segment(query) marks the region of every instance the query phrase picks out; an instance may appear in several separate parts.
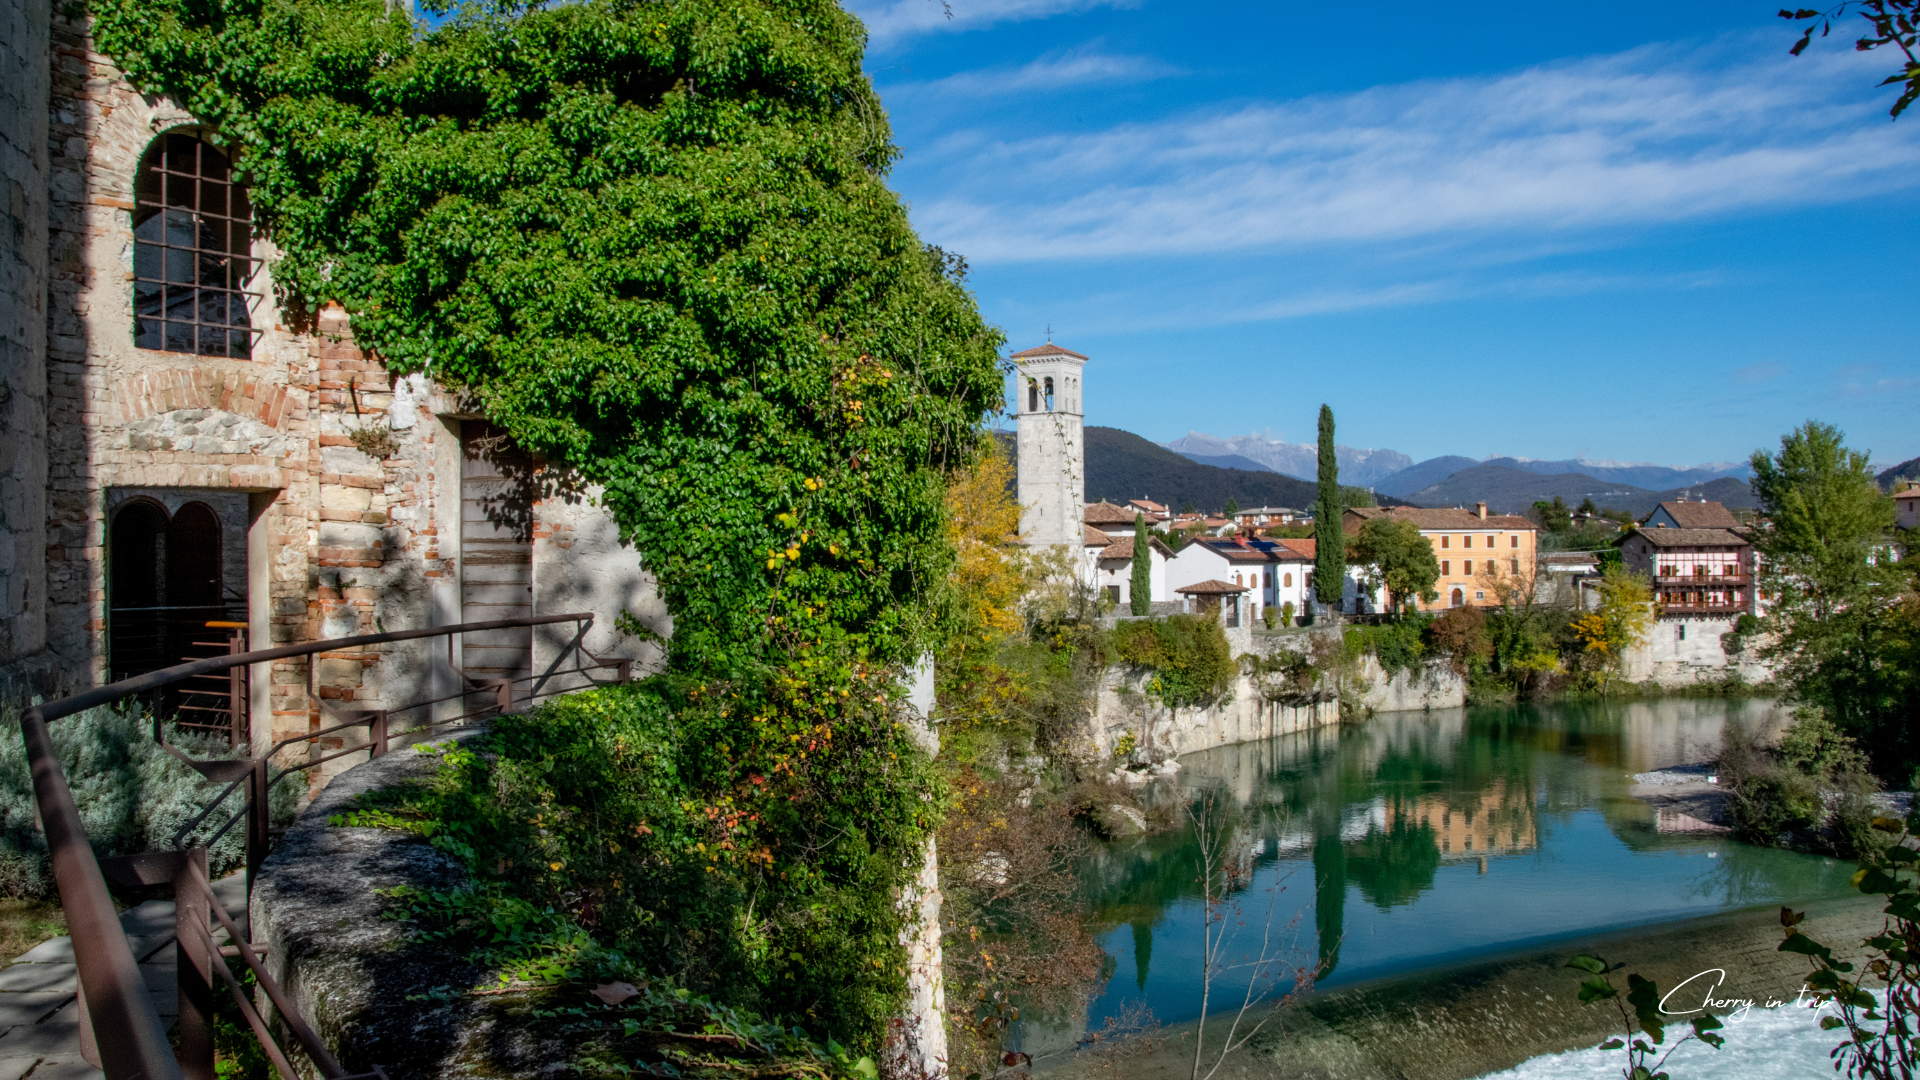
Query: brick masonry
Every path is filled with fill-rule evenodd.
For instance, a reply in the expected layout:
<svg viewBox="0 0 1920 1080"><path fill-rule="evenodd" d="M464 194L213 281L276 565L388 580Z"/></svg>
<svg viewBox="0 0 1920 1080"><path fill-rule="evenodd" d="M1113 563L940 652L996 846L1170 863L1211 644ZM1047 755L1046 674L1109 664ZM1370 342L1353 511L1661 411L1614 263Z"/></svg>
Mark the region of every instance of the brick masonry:
<svg viewBox="0 0 1920 1080"><path fill-rule="evenodd" d="M130 491L206 492L209 505L247 496L250 521L223 521L227 534L246 544L250 620L256 647L460 622L458 536L460 481L459 426L473 410L419 376L396 378L355 344L346 312L328 305L305 327L278 310L266 269L251 287L257 342L248 360L137 349L132 336L133 185L140 159L159 134L182 130L220 141L170 101L142 96L92 44L87 25L37 0L0 0L0 92L8 96L0 133L8 246L0 260L0 413L10 435L0 456L0 677L15 671L42 692L98 683L107 673L109 518ZM555 500L534 506L535 611L595 611L588 647L600 655L657 660L653 646L621 638L613 623L624 610L659 634L670 627L653 585L604 512ZM445 647L410 644L354 654L321 654L312 675L318 699L352 709L393 706L446 691ZM283 661L255 694L256 743L307 733L323 722L304 661ZM351 435L360 428L388 430L399 448L380 461L358 450ZM259 238L252 253L269 268L276 252Z"/></svg>

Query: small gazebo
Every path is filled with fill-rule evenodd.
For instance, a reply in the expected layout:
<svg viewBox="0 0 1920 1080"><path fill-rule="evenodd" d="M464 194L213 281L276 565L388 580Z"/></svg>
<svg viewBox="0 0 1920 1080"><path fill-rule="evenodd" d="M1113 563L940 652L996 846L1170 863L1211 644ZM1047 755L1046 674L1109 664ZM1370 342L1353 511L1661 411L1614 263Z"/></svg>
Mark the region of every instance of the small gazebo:
<svg viewBox="0 0 1920 1080"><path fill-rule="evenodd" d="M1186 606L1191 614L1212 613L1217 619L1225 609L1227 626L1239 627L1241 612L1241 594L1251 591L1246 587L1215 579L1210 579L1173 590L1186 599Z"/></svg>

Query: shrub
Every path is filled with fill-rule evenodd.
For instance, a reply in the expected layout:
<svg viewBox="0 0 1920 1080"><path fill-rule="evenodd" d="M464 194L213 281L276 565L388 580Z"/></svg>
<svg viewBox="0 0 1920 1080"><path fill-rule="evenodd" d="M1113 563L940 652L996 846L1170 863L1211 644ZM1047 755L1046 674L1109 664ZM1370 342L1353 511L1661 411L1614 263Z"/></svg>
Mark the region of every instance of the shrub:
<svg viewBox="0 0 1920 1080"><path fill-rule="evenodd" d="M755 708L742 726L727 715L744 704L665 677L558 697L525 716L501 717L480 739L445 750L439 773L426 785L373 797L341 823L409 828L465 862L475 883L453 894L413 898L414 909L480 963L502 973L545 979L587 977L612 954L725 1003L802 1024L863 1047L875 1047L906 986L897 893L903 850L918 853L945 791L883 701L843 704L839 723L802 726Z"/></svg>
<svg viewBox="0 0 1920 1080"><path fill-rule="evenodd" d="M1418 667L1424 660L1428 650L1423 637L1430 623L1426 620L1416 616L1401 621L1374 626L1348 627L1343 634L1348 656L1355 659L1367 653L1372 653L1389 676Z"/></svg>
<svg viewBox="0 0 1920 1080"><path fill-rule="evenodd" d="M1730 787L1727 806L1732 825L1742 836L1756 843L1776 844L1785 833L1818 825L1826 815L1815 779L1793 769L1768 762L1750 771Z"/></svg>
<svg viewBox="0 0 1920 1080"><path fill-rule="evenodd" d="M1468 607L1450 608L1432 622L1429 632L1437 651L1448 657L1455 672L1462 675L1484 668L1493 653L1493 644L1486 630L1486 615L1480 609Z"/></svg>
<svg viewBox="0 0 1920 1080"><path fill-rule="evenodd" d="M1731 824L1744 838L1761 843L1776 844L1788 833L1805 830L1816 833L1816 844L1848 857L1869 853L1884 845L1884 838L1871 829L1876 810L1871 797L1880 785L1866 769L1866 758L1852 739L1839 732L1819 709L1802 708L1773 751L1756 746L1743 729L1730 727L1723 737L1723 748L1717 764L1728 794L1727 809Z"/></svg>
<svg viewBox="0 0 1920 1080"><path fill-rule="evenodd" d="M1111 633L1111 646L1116 660L1152 672L1146 690L1172 709L1196 707L1210 703L1226 690L1238 669L1219 623L1208 616L1177 614L1161 619L1142 620L1120 623Z"/></svg>
<svg viewBox="0 0 1920 1080"><path fill-rule="evenodd" d="M151 740L151 718L137 712L98 707L49 724L52 740L96 856L105 857L171 848L175 832L218 795L225 785L209 782ZM7 735L0 737L0 895L35 898L52 894L54 886L48 849L37 826L32 782L16 711L9 709L0 725ZM230 751L222 740L169 728L167 740L196 759L242 757L246 750ZM218 877L244 862L244 829L236 825L209 852L210 871ZM292 777L275 788L272 806L276 825L292 819L299 782ZM208 835L245 802L237 788L195 835Z"/></svg>

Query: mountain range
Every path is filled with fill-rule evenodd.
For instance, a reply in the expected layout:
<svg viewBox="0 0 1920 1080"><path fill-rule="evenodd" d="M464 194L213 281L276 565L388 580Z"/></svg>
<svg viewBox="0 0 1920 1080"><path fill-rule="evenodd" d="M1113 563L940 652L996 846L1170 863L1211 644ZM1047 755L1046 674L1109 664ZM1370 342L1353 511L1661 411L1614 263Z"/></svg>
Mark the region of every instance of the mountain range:
<svg viewBox="0 0 1920 1080"><path fill-rule="evenodd" d="M1525 514L1534 502L1559 497L1572 507L1589 498L1601 509L1624 509L1640 519L1649 513L1661 502L1683 499L1717 501L1734 510L1756 508L1759 503L1744 479L1723 476L1705 483L1658 491L1596 478L1580 473L1541 474L1500 464L1482 464L1454 472L1441 481L1409 494L1408 501L1421 506L1470 506L1483 499L1495 513Z"/></svg>
<svg viewBox="0 0 1920 1080"><path fill-rule="evenodd" d="M1497 466L1544 476L1579 474L1598 481L1653 491L1678 489L1726 477L1746 478L1751 471L1745 463L1723 462L1680 468L1644 463L1586 459L1548 460L1503 456L1481 459L1450 455L1415 462L1406 454L1388 449L1365 449L1335 446L1342 483L1370 487L1377 493L1418 502L1416 494L1462 471L1482 466ZM1317 477L1317 449L1313 445L1288 443L1255 434L1227 438L1191 431L1185 436L1162 445L1192 460L1220 467L1246 469L1264 468L1311 482Z"/></svg>
<svg viewBox="0 0 1920 1080"><path fill-rule="evenodd" d="M1205 511L1220 511L1230 498L1240 507L1281 506L1310 511L1316 497L1317 485L1258 466L1247 468L1223 467L1191 460L1135 434L1114 428L1091 426L1084 428L1085 472L1085 498L1089 503L1103 499L1123 505L1129 499L1148 498L1178 511L1189 505ZM999 435L1010 457L1016 454L1017 444L1009 432ZM1398 505L1400 500L1382 499L1382 505Z"/></svg>
<svg viewBox="0 0 1920 1080"><path fill-rule="evenodd" d="M1287 443L1257 435L1224 438L1190 431L1186 437L1162 444L1168 449L1197 462L1227 468L1264 469L1312 482L1317 480L1317 449L1315 445ZM1397 451L1335 446L1342 484L1377 488L1378 481L1414 465L1413 458Z"/></svg>

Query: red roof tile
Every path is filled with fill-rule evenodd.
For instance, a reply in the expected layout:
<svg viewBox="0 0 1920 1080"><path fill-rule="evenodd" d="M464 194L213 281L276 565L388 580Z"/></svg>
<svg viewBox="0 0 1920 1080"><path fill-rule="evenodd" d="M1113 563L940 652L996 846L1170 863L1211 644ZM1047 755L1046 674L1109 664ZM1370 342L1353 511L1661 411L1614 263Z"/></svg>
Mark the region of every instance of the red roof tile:
<svg viewBox="0 0 1920 1080"><path fill-rule="evenodd" d="M1216 580L1208 580L1179 588L1173 591L1183 594L1196 594L1209 595L1243 593L1250 591L1247 587L1234 585L1227 582Z"/></svg>
<svg viewBox="0 0 1920 1080"><path fill-rule="evenodd" d="M1085 361L1090 357L1063 348L1049 342L1043 345L1011 354L1010 358L1015 360L1026 359L1036 359L1051 356L1066 356Z"/></svg>

